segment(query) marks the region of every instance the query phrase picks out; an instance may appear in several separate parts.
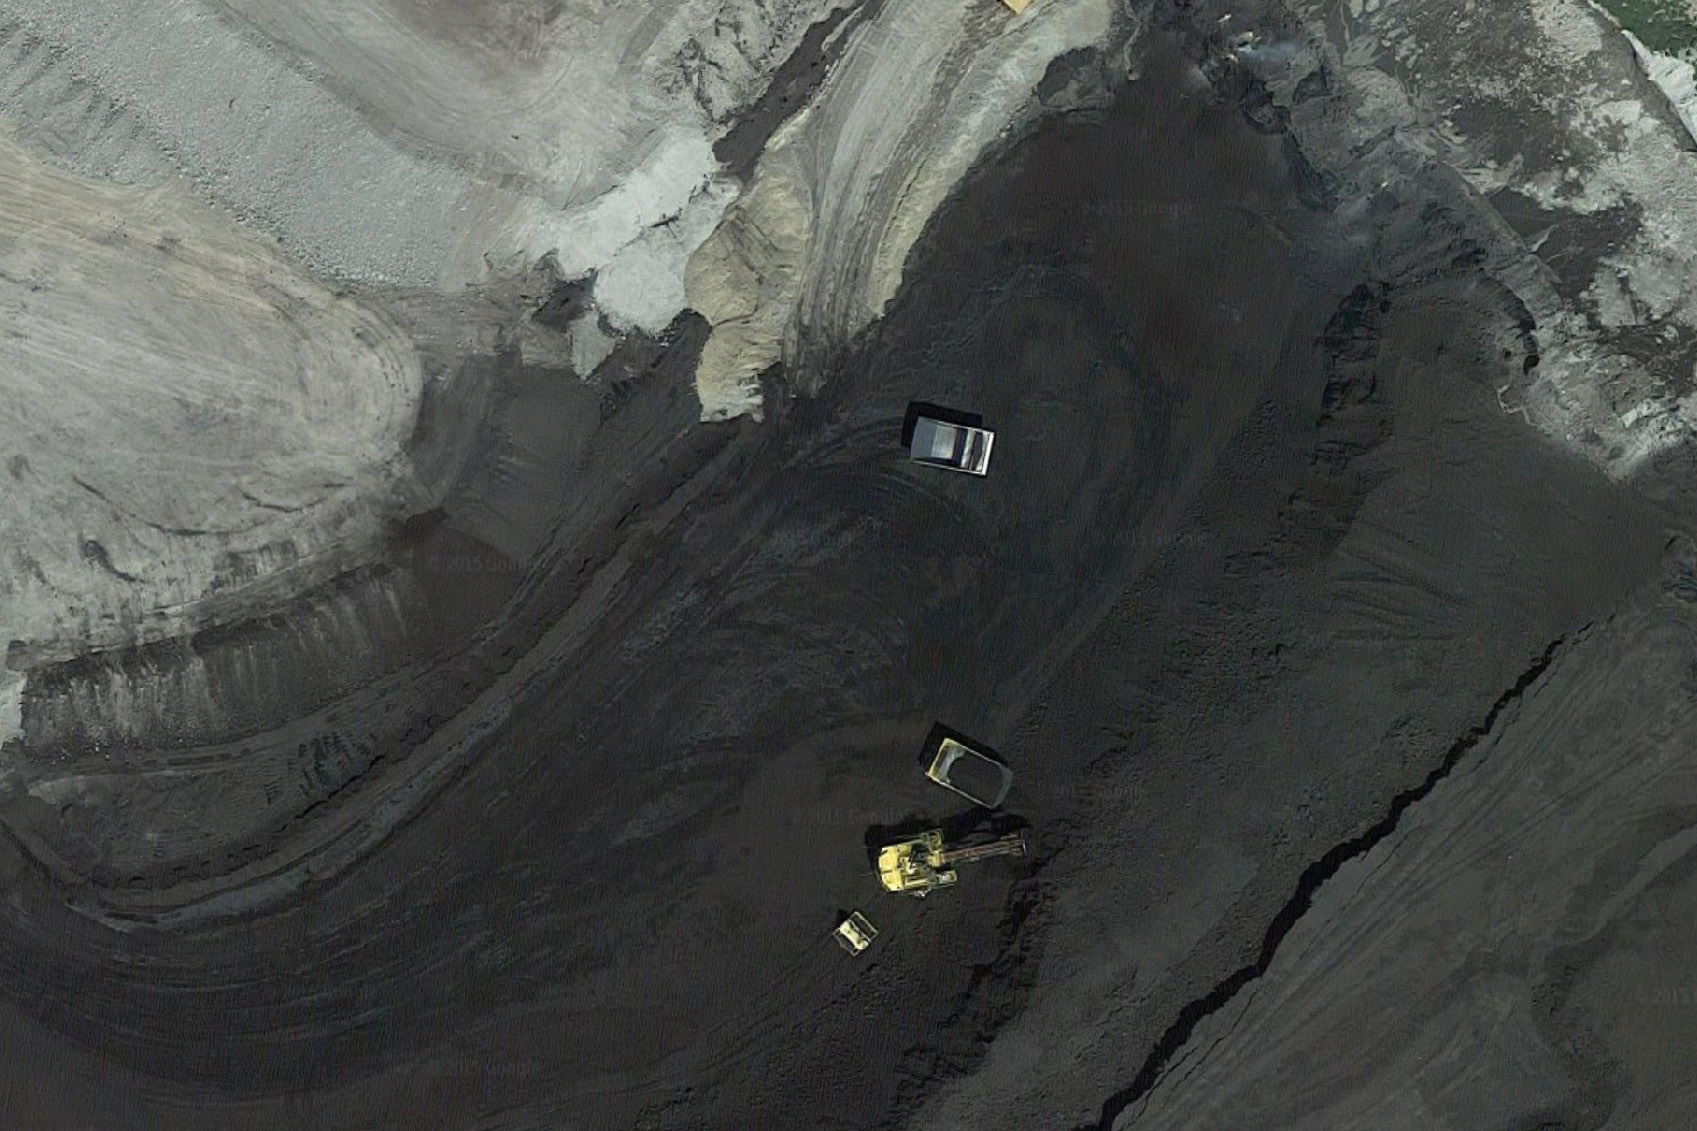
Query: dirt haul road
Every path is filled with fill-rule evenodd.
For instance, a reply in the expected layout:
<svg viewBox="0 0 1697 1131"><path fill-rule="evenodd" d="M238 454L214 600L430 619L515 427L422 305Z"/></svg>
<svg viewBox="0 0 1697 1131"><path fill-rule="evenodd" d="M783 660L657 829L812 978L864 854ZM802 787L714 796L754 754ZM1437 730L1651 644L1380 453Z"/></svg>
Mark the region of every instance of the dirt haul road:
<svg viewBox="0 0 1697 1131"><path fill-rule="evenodd" d="M1435 175L1348 208L1286 133L1257 117L1257 90L1203 81L1196 40L1157 30L1112 110L1051 125L991 165L934 225L889 316L810 398L771 382L767 422L699 426L690 366L707 328L685 316L657 342L622 345L597 386L506 353L468 359L428 394L408 452L440 504L390 535L388 558L280 622L98 661L39 661L24 692L25 737L9 746L0 942L0 1104L12 1125L161 1127L1130 1127L1191 1111L1180 1073L1202 1041L1246 1074L1285 1072L1310 1036L1250 997L1301 993L1314 930L1362 931L1349 882L1369 868L1412 909L1368 932L1359 955L1390 953L1430 915L1488 936L1496 911L1384 857L1406 850L1474 863L1496 850L1443 834L1497 804L1542 811L1515 783L1540 766L1539 709L1609 717L1591 702L1684 655L1681 630L1597 626L1656 599L1669 527L1690 510L1676 487L1623 489L1501 408L1496 394L1537 348L1523 306L1485 271L1494 247L1451 182ZM914 764L921 739L939 718L998 746L1019 774L1008 805L1037 829L1033 859L979 864L947 895L901 904L875 890L864 852L870 829L957 812ZM100 688L178 663L226 666L259 687L247 726L144 736L112 726ZM894 442L909 397L973 406L999 431L992 475L981 482L912 468ZM1620 908L1680 871L1635 863L1689 851L1667 812L1618 841L1587 907ZM1545 1107L1625 1094L1592 1056L1526 1086ZM1481 990L1465 960L1435 946L1412 977L1460 1010ZM324 670L311 639L362 630L385 658L381 671ZM843 957L828 932L849 907L865 909L884 933L859 961ZM1346 971L1308 1006L1346 1017L1369 972ZM1228 1038L1233 1012L1268 1036L1261 1049ZM1544 788L1565 798L1588 780L1545 767ZM1520 758L1469 769L1499 733ZM1547 856L1561 825L1514 822ZM1684 750L1647 709L1641 721L1676 761ZM1653 937L1619 935L1623 962L1651 952ZM1505 1024L1481 1039L1522 1040L1528 1024Z"/></svg>

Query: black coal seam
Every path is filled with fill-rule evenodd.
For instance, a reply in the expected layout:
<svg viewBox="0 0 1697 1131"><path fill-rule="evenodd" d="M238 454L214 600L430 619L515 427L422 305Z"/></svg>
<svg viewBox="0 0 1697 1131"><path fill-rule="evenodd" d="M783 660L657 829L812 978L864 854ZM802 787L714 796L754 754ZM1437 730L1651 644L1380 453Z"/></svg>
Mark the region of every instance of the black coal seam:
<svg viewBox="0 0 1697 1131"><path fill-rule="evenodd" d="M1131 1084L1107 1097L1097 1123L1083 1125L1074 1131L1108 1131L1121 1113L1153 1089L1173 1056L1185 1046L1202 1020L1224 1007L1240 990L1266 973L1284 938L1311 906L1315 892L1349 861L1366 853L1392 833L1409 807L1427 796L1491 730L1502 713L1524 695L1547 670L1567 638L1554 639L1509 689L1495 701L1482 722L1452 744L1441 762L1419 785L1395 794L1384 817L1362 833L1333 847L1303 871L1293 895L1274 917L1265 934L1257 959L1216 984L1210 991L1186 1004L1153 1048Z"/></svg>
<svg viewBox="0 0 1697 1131"><path fill-rule="evenodd" d="M855 4L835 10L808 28L801 42L775 73L763 95L751 106L714 146L715 155L731 174L746 182L770 139L786 121L808 104L846 47L847 33L838 34L845 24L876 22L886 0L859 0Z"/></svg>

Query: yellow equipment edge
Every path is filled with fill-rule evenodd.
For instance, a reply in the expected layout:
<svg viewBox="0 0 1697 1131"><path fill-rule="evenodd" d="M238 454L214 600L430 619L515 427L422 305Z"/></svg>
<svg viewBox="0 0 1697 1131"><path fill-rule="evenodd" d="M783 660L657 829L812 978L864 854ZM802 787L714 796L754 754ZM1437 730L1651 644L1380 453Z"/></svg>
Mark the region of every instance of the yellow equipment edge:
<svg viewBox="0 0 1697 1131"><path fill-rule="evenodd" d="M941 830L932 830L912 839L881 848L877 859L880 884L888 891L921 896L930 889L953 884L958 877L954 871L935 867L931 862L939 858L943 851L943 836Z"/></svg>
<svg viewBox="0 0 1697 1131"><path fill-rule="evenodd" d="M841 947L851 955L862 953L878 935L878 930L862 913L855 911L850 914L833 932Z"/></svg>

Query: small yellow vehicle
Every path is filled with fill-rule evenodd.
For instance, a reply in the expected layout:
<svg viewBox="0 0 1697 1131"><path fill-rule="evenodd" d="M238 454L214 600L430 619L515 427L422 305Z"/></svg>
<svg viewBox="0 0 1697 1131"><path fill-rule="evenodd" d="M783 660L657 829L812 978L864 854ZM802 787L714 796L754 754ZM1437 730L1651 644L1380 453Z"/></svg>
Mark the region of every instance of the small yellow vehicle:
<svg viewBox="0 0 1697 1131"><path fill-rule="evenodd" d="M836 929L832 935L849 955L857 955L865 951L878 934L877 928L861 913L857 911L850 914Z"/></svg>
<svg viewBox="0 0 1697 1131"><path fill-rule="evenodd" d="M909 447L911 460L920 464L963 472L978 476L986 476L995 434L984 428L951 422L921 415L915 421Z"/></svg>
<svg viewBox="0 0 1697 1131"><path fill-rule="evenodd" d="M1030 4L1033 0L1002 0L1003 3L1016 14L1022 13Z"/></svg>
<svg viewBox="0 0 1697 1131"><path fill-rule="evenodd" d="M914 838L888 845L879 850L877 864L880 882L887 891L920 897L937 888L953 885L958 879L952 865L998 856L1026 854L1027 846L1024 832L1016 832L988 842L965 846L945 847L943 831L938 829L928 831Z"/></svg>

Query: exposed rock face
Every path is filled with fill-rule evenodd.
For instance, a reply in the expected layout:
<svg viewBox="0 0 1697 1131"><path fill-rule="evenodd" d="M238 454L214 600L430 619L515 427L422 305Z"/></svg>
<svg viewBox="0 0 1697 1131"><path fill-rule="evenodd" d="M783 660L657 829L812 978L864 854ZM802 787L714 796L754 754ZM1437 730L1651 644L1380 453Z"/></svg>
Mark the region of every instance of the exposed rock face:
<svg viewBox="0 0 1697 1131"><path fill-rule="evenodd" d="M1524 379L1500 390L1502 406L1622 478L1689 438L1697 424L1697 268L1687 250L1697 238L1697 149L1668 94L1640 63L1633 44L1601 10L1582 0L1521 0L1484 9L1462 4L1292 5L1306 24L1239 13L1240 42L1221 37L1217 57L1266 84L1273 106L1336 191L1366 207L1390 208L1408 200L1411 181L1435 169L1457 176L1475 196L1475 241L1492 275L1514 291L1536 329Z"/></svg>
<svg viewBox="0 0 1697 1131"><path fill-rule="evenodd" d="M1054 59L1074 49L1103 44L1117 28L1122 37L1132 34L1107 0L1077 0L1033 7L1015 21L1001 7L972 0L948 0L940 5L885 5L872 22L852 28L840 56L804 114L772 138L756 169L767 194L739 223L775 228L769 240L727 233L730 247L709 246L696 293L707 294L706 280L730 254L745 260L744 274L761 278L756 312L734 314L729 325L716 331L703 362L704 411L717 414L749 401L752 376L782 359L801 388L815 390L828 360L882 313L900 285L907 256L931 216L972 165L1013 125L1036 108L1033 93ZM743 388L743 400L720 401L719 388Z"/></svg>
<svg viewBox="0 0 1697 1131"><path fill-rule="evenodd" d="M696 382L704 420L760 412L759 373L782 360L786 335L792 335L802 273L812 240L811 190L792 155L763 162L760 173L705 246L690 259L687 280L688 303L714 327L697 366Z"/></svg>
<svg viewBox="0 0 1697 1131"><path fill-rule="evenodd" d="M263 615L301 591L368 560L383 525L418 503L401 447L413 428L423 379L419 356L397 325L357 300L338 296L276 251L169 185L149 192L93 182L45 166L8 140L0 143L0 297L8 331L0 339L0 428L6 447L5 489L0 507L0 633L9 644L10 679L43 663L199 630L228 619ZM16 733L17 715L0 712L0 739Z"/></svg>
<svg viewBox="0 0 1697 1131"><path fill-rule="evenodd" d="M598 272L594 296L617 329L658 333L685 305L684 262L718 224L738 185L721 174L712 148L754 105L815 23L831 22L830 54L787 106L758 108L788 116L811 102L811 126L790 138L812 155L793 163L823 233L805 273L809 332L844 341L884 307L919 229L970 164L1022 111L1052 58L1107 33L1108 0L1039 6L1018 20L990 0L956 0L923 6L870 4L839 25L838 0L689 0L666 5L503 4L462 10L430 0L368 0L364 3L142 0L116 18L59 0L11 0L0 8L0 67L15 122L28 125L28 139L80 171L150 182L181 172L203 197L234 212L317 270L347 282L456 291L548 261L567 279ZM704 382L768 364L770 332L741 325L712 350L747 355L747 362L710 361ZM752 406L708 391L710 417ZM761 320L790 318L796 292Z"/></svg>
<svg viewBox="0 0 1697 1131"><path fill-rule="evenodd" d="M701 354L697 388L704 420L761 413L758 374L781 359L797 360L804 332L840 346L878 312L898 281L904 252L944 193L1022 108L1052 55L1106 29L1106 0L1084 0L1016 21L995 3L957 0L940 9L873 5L845 19L833 0L654 5L445 4L432 0L369 0L365 3L143 0L115 14L53 0L0 2L0 126L13 132L0 182L14 236L0 251L19 326L7 343L10 485L0 515L14 567L1 582L0 626L14 661L0 691L0 736L16 734L19 674L36 664L237 623L380 557L385 528L438 501L439 482L415 479L402 450L426 387L447 380L465 352L511 352L589 376L629 333L658 337L690 305L717 327ZM780 128L749 189L721 169L713 147L749 113L781 121L806 107L807 124ZM557 329L524 321L522 296L540 271L585 282L582 308ZM812 26L825 20L821 63L785 80L782 104L755 106Z"/></svg>
<svg viewBox="0 0 1697 1131"><path fill-rule="evenodd" d="M280 239L291 252L319 271L353 283L458 290L553 255L571 274L608 263L649 228L686 210L716 176L712 142L813 22L832 9L830 0L777 4L762 17L727 18L728 4L567 6L543 3L462 6L377 0L359 4L143 1L115 15L53 0L19 0L0 6L0 65L11 118L30 125L30 138L78 170L152 182L179 172L205 197ZM710 80L680 81L685 56ZM647 323L638 307L622 314L628 326Z"/></svg>

